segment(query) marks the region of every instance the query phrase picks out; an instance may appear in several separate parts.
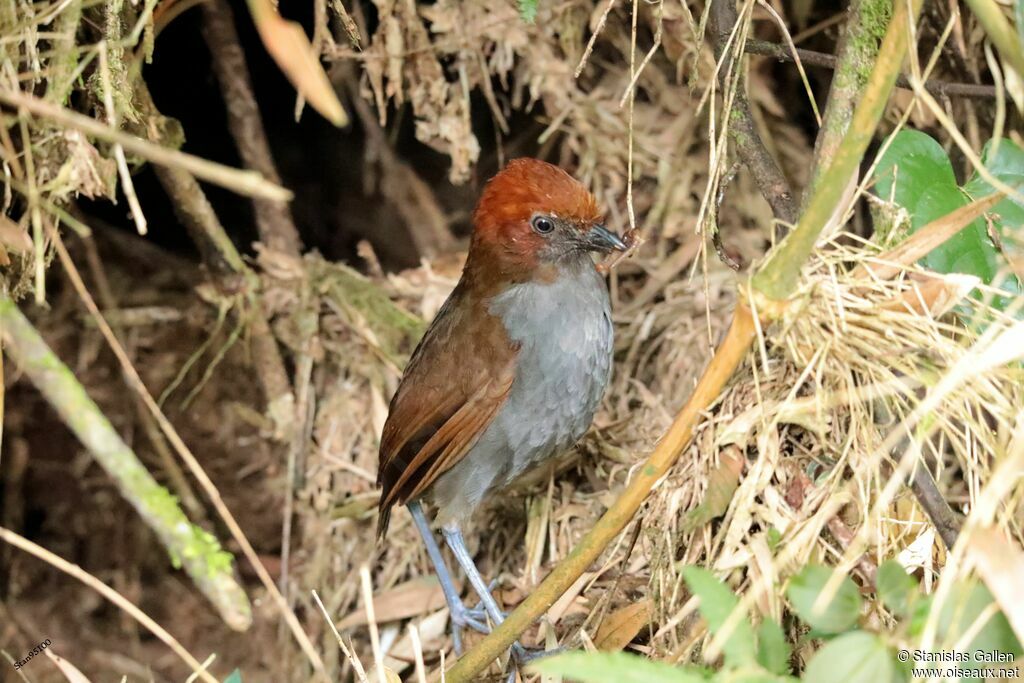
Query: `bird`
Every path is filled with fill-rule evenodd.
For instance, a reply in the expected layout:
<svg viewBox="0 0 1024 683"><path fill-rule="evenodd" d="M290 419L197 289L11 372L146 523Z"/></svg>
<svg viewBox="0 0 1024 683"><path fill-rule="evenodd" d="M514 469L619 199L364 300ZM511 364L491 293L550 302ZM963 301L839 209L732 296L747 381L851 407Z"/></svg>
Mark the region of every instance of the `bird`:
<svg viewBox="0 0 1024 683"><path fill-rule="evenodd" d="M613 329L607 284L592 255L628 249L622 238L605 226L595 197L564 169L536 158L513 159L485 185L473 215L473 229L462 275L414 351L393 396L380 441L377 485L381 488L377 533L379 542L385 539L393 506L406 505L437 574L448 606L456 655L461 655L461 629L468 627L485 634L505 617L467 547L462 533L480 505L531 468L571 448L589 428L609 380L612 366ZM479 598L482 608L469 608L461 600L424 509L424 503L436 509L434 523ZM511 651L518 664L528 656L517 642Z"/></svg>

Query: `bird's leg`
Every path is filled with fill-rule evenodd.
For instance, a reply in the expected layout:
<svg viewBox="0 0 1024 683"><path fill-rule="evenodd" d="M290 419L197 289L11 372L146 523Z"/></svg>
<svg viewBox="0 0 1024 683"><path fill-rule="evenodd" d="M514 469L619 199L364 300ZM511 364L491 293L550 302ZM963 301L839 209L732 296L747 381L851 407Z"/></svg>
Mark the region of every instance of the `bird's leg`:
<svg viewBox="0 0 1024 683"><path fill-rule="evenodd" d="M506 615L500 608L492 596L490 587L479 572L472 557L467 548L460 530L455 524L442 526L442 533L447 544L478 595L488 615L495 625L500 625L504 620ZM553 653L543 652L529 652L517 641L512 644L512 652L517 664L522 664L538 657Z"/></svg>
<svg viewBox="0 0 1024 683"><path fill-rule="evenodd" d="M489 633L490 629L483 623L482 618L476 611L467 609L461 600L452 580L450 572L443 558L439 547L418 501L412 501L407 504L415 525L423 540L430 559L433 564L449 608L452 624L453 647L457 655L461 655L462 651L461 629L467 626L482 633Z"/></svg>
<svg viewBox="0 0 1024 683"><path fill-rule="evenodd" d="M478 595L487 613L495 624L501 624L505 618L505 614L496 603L488 585L479 572L466 546L461 532L456 525L448 525L442 528L442 533L447 544Z"/></svg>

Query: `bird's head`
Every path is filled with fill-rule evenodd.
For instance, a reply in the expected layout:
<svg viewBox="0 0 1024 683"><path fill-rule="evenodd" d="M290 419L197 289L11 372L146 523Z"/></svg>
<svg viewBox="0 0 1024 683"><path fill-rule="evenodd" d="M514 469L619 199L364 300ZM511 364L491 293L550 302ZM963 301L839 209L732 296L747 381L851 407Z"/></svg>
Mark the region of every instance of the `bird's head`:
<svg viewBox="0 0 1024 683"><path fill-rule="evenodd" d="M513 160L486 185L474 214L474 226L469 259L473 267L487 269L490 275L513 281L555 278L561 268L585 262L591 252L606 253L627 248L619 236L602 225L602 215L592 194L580 183L559 167L537 159L521 158Z"/></svg>

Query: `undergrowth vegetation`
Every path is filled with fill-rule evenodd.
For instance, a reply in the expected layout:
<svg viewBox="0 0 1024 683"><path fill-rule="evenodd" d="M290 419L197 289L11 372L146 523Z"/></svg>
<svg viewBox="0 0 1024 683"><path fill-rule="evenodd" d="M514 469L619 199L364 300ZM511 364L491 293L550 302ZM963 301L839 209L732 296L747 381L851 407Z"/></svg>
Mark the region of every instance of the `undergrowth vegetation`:
<svg viewBox="0 0 1024 683"><path fill-rule="evenodd" d="M893 681L1017 676L1024 622L1024 0L908 1L643 0L314 0L276 5L270 0L11 0L0 3L0 447L0 632L2 680L47 681L503 681L512 640L551 653L515 674L522 680L549 682ZM592 428L578 447L486 507L467 536L509 619L455 657L443 596L408 515L396 509L387 545L375 541L377 449L389 399L418 340L458 280L474 201L484 181L509 159L527 154L561 164L594 191L612 229L638 237L629 257L608 266L616 338L613 380Z"/></svg>

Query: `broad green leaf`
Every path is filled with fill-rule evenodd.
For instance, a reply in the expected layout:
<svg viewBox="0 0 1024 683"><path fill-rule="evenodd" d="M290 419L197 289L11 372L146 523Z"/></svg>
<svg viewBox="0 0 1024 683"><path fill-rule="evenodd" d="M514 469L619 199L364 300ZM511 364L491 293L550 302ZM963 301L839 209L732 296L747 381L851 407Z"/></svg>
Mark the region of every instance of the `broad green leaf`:
<svg viewBox="0 0 1024 683"><path fill-rule="evenodd" d="M605 653L601 652L588 653L573 651L540 659L528 665L531 671L553 676L562 676L581 683L706 683L709 679L699 670L679 668L624 652Z"/></svg>
<svg viewBox="0 0 1024 683"><path fill-rule="evenodd" d="M994 191L993 187L975 174L962 189L957 186L952 167L939 143L921 131L905 130L897 134L877 165L876 176L876 190L883 199L893 201L906 209L910 216L911 230L917 230L928 223ZM989 226L985 218L979 218L923 258L922 265L941 273L963 273L978 276L984 283L997 285L1013 296L1022 292L1021 284L1011 275L996 282L998 274L1006 265L1006 259L999 252L989 234ZM993 154L991 140L983 150L982 161L993 175L1010 186L1024 186L1024 153L1012 140L1004 139ZM1003 239L1012 231L1018 232L1024 220L1024 207L1009 198L996 205L989 215L998 217L993 224L994 231ZM997 307L1005 307L1007 299L993 302Z"/></svg>
<svg viewBox="0 0 1024 683"><path fill-rule="evenodd" d="M858 588L849 577L844 577L837 591L830 601L819 610L814 610L817 599L832 573L831 569L818 565L808 565L798 574L791 579L787 591L787 595L794 609L803 620L819 632L830 634L840 633L848 630L856 624L861 608L861 599Z"/></svg>
<svg viewBox="0 0 1024 683"><path fill-rule="evenodd" d="M224 683L242 683L242 679L241 675L240 670L236 668L224 681Z"/></svg>
<svg viewBox="0 0 1024 683"><path fill-rule="evenodd" d="M728 587L708 571L698 567L688 566L681 571L691 592L700 598L699 610L708 625L709 631L714 634L721 628L738 603L738 599ZM755 648L753 630L749 621L745 618L741 618L724 644L723 648L726 664L733 667L754 661L755 657Z"/></svg>
<svg viewBox="0 0 1024 683"><path fill-rule="evenodd" d="M773 621L766 619L758 627L757 660L766 670L775 674L783 675L788 673L790 668L789 663L791 652L790 646L780 625Z"/></svg>
<svg viewBox="0 0 1024 683"><path fill-rule="evenodd" d="M984 165L994 177L1024 193L1024 151L1010 139L1003 139L993 152L994 140L986 143L981 157ZM990 216L996 217L992 225L1010 255L1014 255L1014 245L1024 244L1024 203L1017 201L1012 197L1008 197L991 209ZM975 172L962 189L973 200L995 192L995 188ZM1019 295L1024 291L1015 276L1010 275L996 285L1014 295ZM988 227L983 220L979 220L979 229L987 234ZM997 267L1004 265L1004 259L998 258L996 262Z"/></svg>
<svg viewBox="0 0 1024 683"><path fill-rule="evenodd" d="M933 600L933 596L929 595L925 595L913 602L911 607L908 631L912 637L920 636L923 632L927 622Z"/></svg>
<svg viewBox="0 0 1024 683"><path fill-rule="evenodd" d="M909 576L901 565L893 559L883 563L879 568L877 574L877 588L878 596L887 607L894 613L901 616L905 616L909 613L913 592L917 585L913 578Z"/></svg>
<svg viewBox="0 0 1024 683"><path fill-rule="evenodd" d="M984 584L979 581L965 581L956 585L944 604L939 619L938 640L943 646L955 643L970 629L979 615L993 603L992 595ZM972 653L979 650L1000 652L1018 656L1022 654L1022 647L1005 616L1001 611L997 611L978 632L964 651ZM961 664L961 668L975 668L988 665L982 662L969 661Z"/></svg>
<svg viewBox="0 0 1024 683"><path fill-rule="evenodd" d="M893 201L913 213L919 205L926 190L933 188L949 191L957 188L954 172L946 154L938 142L926 134L916 130L904 130L896 135L876 166L876 193L886 201ZM918 226L927 223L929 219L921 221Z"/></svg>
<svg viewBox="0 0 1024 683"><path fill-rule="evenodd" d="M831 641L816 653L807 666L804 672L803 680L812 683L898 683L907 680L903 668L899 666L882 640L873 634L858 630L845 634Z"/></svg>

